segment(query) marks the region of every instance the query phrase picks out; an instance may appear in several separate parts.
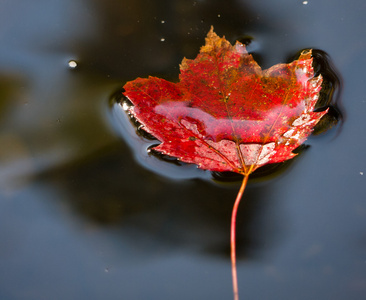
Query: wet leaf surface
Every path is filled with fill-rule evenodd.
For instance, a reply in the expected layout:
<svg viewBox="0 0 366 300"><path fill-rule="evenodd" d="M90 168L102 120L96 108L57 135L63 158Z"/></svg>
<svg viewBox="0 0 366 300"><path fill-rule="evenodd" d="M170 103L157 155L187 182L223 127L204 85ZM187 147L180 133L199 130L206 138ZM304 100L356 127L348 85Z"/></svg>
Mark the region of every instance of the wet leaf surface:
<svg viewBox="0 0 366 300"><path fill-rule="evenodd" d="M298 59L289 64L279 64L263 71L246 50L245 45L239 42L232 46L225 38L217 37L212 28L206 39L206 44L201 48L200 53L195 60L183 59L181 66L180 82L174 83L153 76L147 79L139 78L125 85L125 94L135 106L130 107L130 111L147 132L159 139L162 143L153 149L168 155L174 156L185 162L197 164L200 168L215 171L231 171L246 175L265 164L282 162L293 157L292 151L302 144L327 110L320 112L312 112L319 98L322 81L321 75L315 77L312 63L311 50L303 51Z"/></svg>

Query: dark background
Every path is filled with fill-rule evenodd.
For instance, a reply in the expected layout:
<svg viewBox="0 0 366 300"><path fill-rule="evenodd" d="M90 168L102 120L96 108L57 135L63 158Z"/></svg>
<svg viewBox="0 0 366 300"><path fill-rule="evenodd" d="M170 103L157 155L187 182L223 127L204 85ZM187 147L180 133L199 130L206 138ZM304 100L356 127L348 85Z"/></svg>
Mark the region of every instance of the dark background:
<svg viewBox="0 0 366 300"><path fill-rule="evenodd" d="M148 155L146 149L152 142L138 136L121 109L115 103L115 96L127 80L153 75L176 81L179 73L179 64L183 57L195 58L211 25L220 36L225 35L229 41L253 39L248 48L264 68L286 60L304 48L316 48L327 52L342 83L336 93L343 118L334 128L307 141L308 148L282 172L250 181L238 214L238 271L240 296L244 299L364 299L366 292L366 180L365 135L366 3L362 0L342 1L338 0L280 1L224 1L60 0L12 1L0 0L0 299L231 299L232 293L229 251L229 227L231 210L240 182L223 183L213 179L212 174L189 166L177 166ZM75 70L68 66L71 59L77 62Z"/></svg>

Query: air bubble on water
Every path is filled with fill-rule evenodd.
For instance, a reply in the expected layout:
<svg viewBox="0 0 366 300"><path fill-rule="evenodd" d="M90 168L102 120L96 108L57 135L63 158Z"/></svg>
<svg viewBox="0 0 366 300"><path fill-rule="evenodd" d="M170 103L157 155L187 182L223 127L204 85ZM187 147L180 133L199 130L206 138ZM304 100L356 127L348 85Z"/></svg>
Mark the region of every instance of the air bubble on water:
<svg viewBox="0 0 366 300"><path fill-rule="evenodd" d="M364 175L364 173L362 172L360 172L360 175Z"/></svg>
<svg viewBox="0 0 366 300"><path fill-rule="evenodd" d="M308 3L308 1L303 1L302 3L303 5L307 5Z"/></svg>
<svg viewBox="0 0 366 300"><path fill-rule="evenodd" d="M165 41L165 38L161 38L160 41L163 42Z"/></svg>
<svg viewBox="0 0 366 300"><path fill-rule="evenodd" d="M219 14L216 16L219 18L222 16Z"/></svg>
<svg viewBox="0 0 366 300"><path fill-rule="evenodd" d="M161 20L161 23L164 24L165 22L165 20Z"/></svg>
<svg viewBox="0 0 366 300"><path fill-rule="evenodd" d="M123 102L122 105L122 107L124 111L128 111L130 108L130 107L127 102Z"/></svg>
<svg viewBox="0 0 366 300"><path fill-rule="evenodd" d="M77 66L78 65L76 61L75 60L71 60L68 62L68 66L72 69L75 69Z"/></svg>

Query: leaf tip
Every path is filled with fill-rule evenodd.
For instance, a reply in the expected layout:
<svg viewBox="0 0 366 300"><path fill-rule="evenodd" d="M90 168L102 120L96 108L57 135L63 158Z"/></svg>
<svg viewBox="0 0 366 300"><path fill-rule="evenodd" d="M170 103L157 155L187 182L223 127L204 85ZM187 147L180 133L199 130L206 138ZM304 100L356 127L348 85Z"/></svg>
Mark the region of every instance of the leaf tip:
<svg viewBox="0 0 366 300"><path fill-rule="evenodd" d="M299 57L298 60L304 60L311 59L312 55L312 49L306 49L301 52Z"/></svg>
<svg viewBox="0 0 366 300"><path fill-rule="evenodd" d="M224 46L231 46L231 45L225 38L225 36L224 35L221 39L214 31L214 27L212 25L205 39L205 45L201 47L200 52L202 53L206 52L207 53L212 51L217 48L220 48Z"/></svg>

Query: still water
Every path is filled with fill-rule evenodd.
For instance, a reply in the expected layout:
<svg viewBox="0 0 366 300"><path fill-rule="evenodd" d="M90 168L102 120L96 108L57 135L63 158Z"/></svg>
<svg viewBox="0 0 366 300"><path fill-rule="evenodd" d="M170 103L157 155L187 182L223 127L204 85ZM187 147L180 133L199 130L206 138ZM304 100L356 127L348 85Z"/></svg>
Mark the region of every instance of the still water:
<svg viewBox="0 0 366 300"><path fill-rule="evenodd" d="M282 171L251 180L238 214L238 274L241 299L364 299L366 292L366 139L365 52L366 4L363 0L257 1L232 0L226 1L150 1L40 0L36 1L0 0L0 299L232 299L229 247L230 213L241 180L218 180L219 176L188 165L181 166L147 154L147 149L156 142L138 134L121 107L114 102L126 81L151 75L177 81L181 59L195 57L211 25L219 35L233 42L237 39L249 41L248 49L263 68L286 61L303 48L320 49L328 54L341 83L334 96L343 117L337 126L308 140L306 149Z"/></svg>

